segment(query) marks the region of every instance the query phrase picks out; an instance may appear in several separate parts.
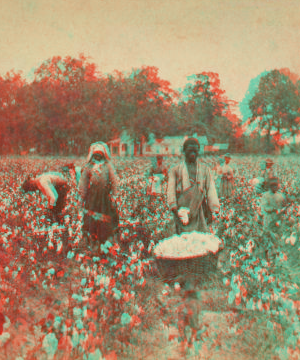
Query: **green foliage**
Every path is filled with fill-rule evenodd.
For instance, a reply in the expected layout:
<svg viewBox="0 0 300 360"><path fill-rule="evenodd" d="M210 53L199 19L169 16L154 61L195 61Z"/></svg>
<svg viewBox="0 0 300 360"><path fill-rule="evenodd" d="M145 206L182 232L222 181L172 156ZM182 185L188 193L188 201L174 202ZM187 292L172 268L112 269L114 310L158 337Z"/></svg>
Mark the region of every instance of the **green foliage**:
<svg viewBox="0 0 300 360"><path fill-rule="evenodd" d="M208 72L204 72L199 74L193 75L188 77L188 81L181 95L182 95L178 105L178 125L183 132L195 133L196 132L200 134L205 135L210 139L214 141L227 141L232 138L235 132L235 128L238 124L238 118L231 113L236 103L228 99L225 94L225 91L220 88L220 81L217 73Z"/></svg>
<svg viewBox="0 0 300 360"><path fill-rule="evenodd" d="M90 143L100 139L106 141L119 136L125 128L133 141L140 141L142 136L148 138L151 133L158 138L168 135L177 135L185 133L205 135L213 141L218 141L235 143L234 136L238 125L238 119L232 112L234 103L226 98L224 90L220 90L220 83L217 73L204 73L196 75L193 80L195 84L188 84L181 95L172 89L169 82L160 78L158 68L147 66L136 69L127 74L115 70L112 74L102 75L94 64L81 54L79 58L55 56L45 61L34 71L34 81L28 84L21 75L13 72L0 79L0 136L1 143L0 152L19 154L34 147L39 154L82 155L87 149Z"/></svg>
<svg viewBox="0 0 300 360"><path fill-rule="evenodd" d="M272 70L260 78L259 85L257 90L253 97L249 99L249 108L252 116L249 119L250 124L255 122L260 133L263 129L266 133L268 143L268 147L272 139L275 144L280 146L284 144L284 141L281 136L286 133L290 136L299 132L299 127L300 103L299 90L296 85L284 72L277 70ZM275 131L275 134L271 135L271 131Z"/></svg>

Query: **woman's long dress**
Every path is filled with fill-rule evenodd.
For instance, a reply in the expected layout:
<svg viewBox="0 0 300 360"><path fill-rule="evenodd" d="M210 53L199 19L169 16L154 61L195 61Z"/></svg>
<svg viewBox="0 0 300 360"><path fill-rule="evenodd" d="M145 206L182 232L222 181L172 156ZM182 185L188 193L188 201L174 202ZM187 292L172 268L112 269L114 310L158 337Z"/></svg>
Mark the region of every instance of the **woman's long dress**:
<svg viewBox="0 0 300 360"><path fill-rule="evenodd" d="M100 166L93 167L89 164L84 167L79 184L79 188L84 204L84 209L107 215L111 217L111 222L105 222L100 220L96 220L91 216L87 214L84 215L83 224L83 229L91 238L91 239L99 244L104 243L107 239L113 235L118 226L118 214L116 209L111 200L111 192L114 193L116 188L117 176L114 170L110 164L105 163Z"/></svg>

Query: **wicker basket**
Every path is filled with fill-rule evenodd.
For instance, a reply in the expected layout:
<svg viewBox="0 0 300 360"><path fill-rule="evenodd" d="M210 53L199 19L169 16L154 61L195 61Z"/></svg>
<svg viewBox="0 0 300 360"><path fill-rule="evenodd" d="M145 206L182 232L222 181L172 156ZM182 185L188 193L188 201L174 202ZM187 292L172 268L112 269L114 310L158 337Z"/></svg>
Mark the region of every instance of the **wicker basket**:
<svg viewBox="0 0 300 360"><path fill-rule="evenodd" d="M186 279L195 278L199 281L206 279L211 272L216 272L218 260L219 252L214 253L210 252L207 254L184 258L169 258L157 256L156 255L155 259L160 275L163 280L170 282L178 281L180 279Z"/></svg>

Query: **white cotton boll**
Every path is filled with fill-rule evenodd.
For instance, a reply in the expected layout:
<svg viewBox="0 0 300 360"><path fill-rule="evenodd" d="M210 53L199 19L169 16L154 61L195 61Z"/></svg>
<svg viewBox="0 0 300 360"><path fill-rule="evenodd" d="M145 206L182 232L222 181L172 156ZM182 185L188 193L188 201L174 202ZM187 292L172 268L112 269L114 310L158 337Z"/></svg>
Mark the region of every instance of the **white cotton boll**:
<svg viewBox="0 0 300 360"><path fill-rule="evenodd" d="M254 186L259 184L260 182L260 180L256 178L252 179L251 178L249 182L250 184L250 185Z"/></svg>
<svg viewBox="0 0 300 360"><path fill-rule="evenodd" d="M79 335L75 327L73 328L72 341L71 339L72 343L73 349L76 348L79 343Z"/></svg>
<svg viewBox="0 0 300 360"><path fill-rule="evenodd" d="M3 326L4 329L8 329L10 327L11 323L9 318L5 316L5 322Z"/></svg>
<svg viewBox="0 0 300 360"><path fill-rule="evenodd" d="M293 247L296 241L296 237L294 232L290 237L289 239L289 243L290 242Z"/></svg>
<svg viewBox="0 0 300 360"><path fill-rule="evenodd" d="M0 346L3 346L10 338L10 333L7 332L3 332L0 336Z"/></svg>
<svg viewBox="0 0 300 360"><path fill-rule="evenodd" d="M102 360L103 358L100 350L97 348L93 353L89 353L88 360Z"/></svg>
<svg viewBox="0 0 300 360"><path fill-rule="evenodd" d="M57 252L61 252L63 247L63 245L62 241L59 241L57 244Z"/></svg>
<svg viewBox="0 0 300 360"><path fill-rule="evenodd" d="M179 283L177 281L174 285L174 289L177 291L179 291L181 288Z"/></svg>
<svg viewBox="0 0 300 360"><path fill-rule="evenodd" d="M178 211L178 215L180 218L183 224L186 225L189 223L189 217L190 209L183 207L181 207Z"/></svg>

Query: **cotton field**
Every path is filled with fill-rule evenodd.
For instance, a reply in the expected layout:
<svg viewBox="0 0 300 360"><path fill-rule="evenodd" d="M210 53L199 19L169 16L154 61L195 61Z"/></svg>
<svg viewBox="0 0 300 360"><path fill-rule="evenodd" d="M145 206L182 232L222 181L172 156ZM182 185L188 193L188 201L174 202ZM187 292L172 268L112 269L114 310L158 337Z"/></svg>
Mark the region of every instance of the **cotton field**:
<svg viewBox="0 0 300 360"><path fill-rule="evenodd" d="M185 359L300 359L300 295L299 291L300 251L299 235L300 231L300 165L297 157L274 157L275 166L281 183L280 191L288 197L288 206L267 233L263 231L260 207L260 195L256 195L254 179L259 177L261 157L233 156L232 163L235 169L235 193L232 199L221 199L221 211L210 227L211 234L190 234L177 237L172 233L172 217L164 197L157 202L150 201L146 194L147 180L145 173L151 164L149 158L113 159L121 180L116 199L120 216L120 242L107 241L95 255L87 246L82 233L82 216L77 188L73 188L69 194L63 223L55 228L47 222L45 199L40 193L23 194L19 187L29 174L36 174L53 166L58 168L71 161L63 158L1 158L0 163L1 180L0 189L0 252L1 256L0 271L1 300L0 305L0 359L107 359ZM179 283L171 284L161 280L155 259L156 255L187 257L217 251L221 248L217 272L198 288L194 289L194 297L189 296ZM202 159L211 169L216 162L212 156ZM75 165L82 166L83 159L75 159ZM169 158L166 163L169 167L175 160Z"/></svg>

